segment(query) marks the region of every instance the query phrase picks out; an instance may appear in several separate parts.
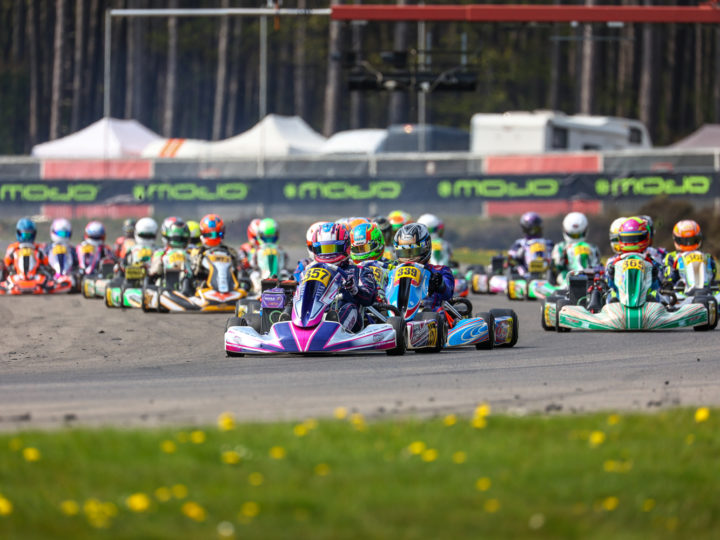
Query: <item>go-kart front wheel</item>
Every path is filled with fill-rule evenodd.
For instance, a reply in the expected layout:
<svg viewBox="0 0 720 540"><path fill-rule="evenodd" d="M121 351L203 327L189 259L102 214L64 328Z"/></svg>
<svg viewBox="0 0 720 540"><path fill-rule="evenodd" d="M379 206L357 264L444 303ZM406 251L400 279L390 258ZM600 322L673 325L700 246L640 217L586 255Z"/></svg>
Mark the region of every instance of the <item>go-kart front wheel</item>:
<svg viewBox="0 0 720 540"><path fill-rule="evenodd" d="M389 356L403 356L406 350L406 341L405 336L406 328L406 324L403 318L399 317L389 317L387 321L392 327L395 332L396 338L396 345L394 348L386 350L386 354Z"/></svg>
<svg viewBox="0 0 720 540"><path fill-rule="evenodd" d="M435 321L437 332L435 345L431 347L419 349L415 349L417 353L437 353L441 351L445 344L447 339L447 323L444 315L437 312L423 312L418 315L417 320L424 320Z"/></svg>
<svg viewBox="0 0 720 540"><path fill-rule="evenodd" d="M226 322L225 331L232 327L237 326L247 326L244 320L238 317L229 317ZM244 354L236 352L225 350L226 356L229 357L244 357Z"/></svg>
<svg viewBox="0 0 720 540"><path fill-rule="evenodd" d="M512 334L510 342L506 343L496 344L498 346L509 347L507 348L513 347L517 344L519 336L519 322L518 317L515 311L511 309L492 309L490 313L492 314L495 319L502 317L510 317L512 322Z"/></svg>
<svg viewBox="0 0 720 540"><path fill-rule="evenodd" d="M486 322L488 329L488 335L489 337L487 341L481 343L477 343L474 347L478 350L490 350L494 348L495 336L495 321L494 317L491 313L487 312L482 312L477 314L477 316L482 318Z"/></svg>
<svg viewBox="0 0 720 540"><path fill-rule="evenodd" d="M541 315L541 327L546 331L554 331L556 328L547 324L546 314L547 304L544 300L541 303L540 317Z"/></svg>
<svg viewBox="0 0 720 540"><path fill-rule="evenodd" d="M693 304L700 303L708 310L708 323L704 325L695 326L692 328L696 331L705 331L714 330L718 324L718 307L717 303L713 297L700 297L693 300Z"/></svg>
<svg viewBox="0 0 720 540"><path fill-rule="evenodd" d="M569 301L565 299L559 299L556 304L556 317L555 324L556 324L555 328L558 333L563 333L570 332L570 328L567 328L560 326L560 315L561 311L564 306L569 305Z"/></svg>

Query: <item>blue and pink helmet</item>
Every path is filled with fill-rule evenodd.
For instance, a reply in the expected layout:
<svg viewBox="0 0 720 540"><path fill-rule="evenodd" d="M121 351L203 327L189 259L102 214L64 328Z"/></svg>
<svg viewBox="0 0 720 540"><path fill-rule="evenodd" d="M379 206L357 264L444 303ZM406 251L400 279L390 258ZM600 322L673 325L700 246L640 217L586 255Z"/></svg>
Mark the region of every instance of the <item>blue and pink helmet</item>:
<svg viewBox="0 0 720 540"><path fill-rule="evenodd" d="M320 225L313 235L312 248L315 260L322 263L335 264L347 260L350 255L350 233L346 226L337 223L327 222Z"/></svg>

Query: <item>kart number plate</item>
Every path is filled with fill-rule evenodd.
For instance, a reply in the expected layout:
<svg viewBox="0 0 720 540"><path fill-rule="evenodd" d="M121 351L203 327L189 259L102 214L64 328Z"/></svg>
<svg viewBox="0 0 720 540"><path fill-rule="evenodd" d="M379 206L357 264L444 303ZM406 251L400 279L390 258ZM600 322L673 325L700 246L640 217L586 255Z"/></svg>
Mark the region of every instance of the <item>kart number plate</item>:
<svg viewBox="0 0 720 540"><path fill-rule="evenodd" d="M33 255L33 249L28 247L24 247L26 248L21 248L19 251L20 256L23 257L29 257Z"/></svg>
<svg viewBox="0 0 720 540"><path fill-rule="evenodd" d="M221 263L229 263L231 262L231 258L229 256L225 255L213 255L209 257L212 262Z"/></svg>
<svg viewBox="0 0 720 540"><path fill-rule="evenodd" d="M694 262L698 262L702 263L704 258L702 254L698 252L694 252L685 256L685 260L686 264L692 263Z"/></svg>
<svg viewBox="0 0 720 540"><path fill-rule="evenodd" d="M89 254L94 252L94 246L93 246L89 244L86 244L81 246L81 252L84 254Z"/></svg>
<svg viewBox="0 0 720 540"><path fill-rule="evenodd" d="M146 271L144 266L130 266L126 268L125 274L125 278L129 280L135 280L144 279Z"/></svg>
<svg viewBox="0 0 720 540"><path fill-rule="evenodd" d="M372 271L377 284L381 284L383 280L383 270L379 267L375 266L371 266Z"/></svg>
<svg viewBox="0 0 720 540"><path fill-rule="evenodd" d="M528 270L533 273L537 272L541 272L545 271L547 266L545 260L538 259L530 261Z"/></svg>
<svg viewBox="0 0 720 540"><path fill-rule="evenodd" d="M575 256L579 257L585 255L590 256L591 252L590 248L586 245L580 245L575 247L574 252Z"/></svg>
<svg viewBox="0 0 720 540"><path fill-rule="evenodd" d="M53 248L52 253L57 255L66 254L67 252L67 246L60 244L53 246Z"/></svg>
<svg viewBox="0 0 720 540"><path fill-rule="evenodd" d="M303 281L314 281L312 280L320 281L324 286L328 285L331 275L329 271L323 268L310 268L305 274Z"/></svg>
<svg viewBox="0 0 720 540"><path fill-rule="evenodd" d="M405 278L410 278L414 284L419 283L421 277L421 273L419 269L414 266L400 266L395 272L395 283L399 282L400 279Z"/></svg>
<svg viewBox="0 0 720 540"><path fill-rule="evenodd" d="M624 261L622 266L623 272L630 269L634 269L642 271L644 268L643 262L639 259L632 258L634 259L628 259Z"/></svg>
<svg viewBox="0 0 720 540"><path fill-rule="evenodd" d="M178 264L185 262L185 255L182 253L178 252L174 252L169 255L168 260L168 261L171 265Z"/></svg>
<svg viewBox="0 0 720 540"><path fill-rule="evenodd" d="M529 250L532 253L544 252L545 250L545 246L541 243L536 242L530 245Z"/></svg>

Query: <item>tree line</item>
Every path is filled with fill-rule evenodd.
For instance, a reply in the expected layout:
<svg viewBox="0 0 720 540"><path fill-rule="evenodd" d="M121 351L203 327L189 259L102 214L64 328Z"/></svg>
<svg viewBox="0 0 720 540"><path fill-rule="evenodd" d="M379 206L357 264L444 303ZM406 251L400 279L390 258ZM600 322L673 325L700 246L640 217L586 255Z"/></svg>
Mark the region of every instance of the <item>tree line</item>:
<svg viewBox="0 0 720 540"><path fill-rule="evenodd" d="M244 131L259 121L261 99L267 99L266 112L300 116L325 136L341 130L421 121L467 129L472 113L543 109L638 118L647 124L655 145L669 144L706 123L720 123L720 29L711 25L669 24L498 24L381 22L355 23L331 22L328 17L269 17L266 96L260 96L260 21L259 17L185 18L112 18L111 117L133 118L166 137L222 139ZM106 9L160 7L150 0L0 0L0 80L0 154L27 154L34 144L67 135L101 118L104 112L104 46ZM395 75L424 73L433 81L460 71L476 79L472 89L449 89L418 93L416 86L407 90L350 90L348 82L353 73L392 80ZM244 0L167 0L162 7L177 8L220 7L267 7L267 3ZM323 8L340 0L285 0L282 8ZM637 4L636 0L614 0L616 4ZM391 58L382 52L402 52Z"/></svg>

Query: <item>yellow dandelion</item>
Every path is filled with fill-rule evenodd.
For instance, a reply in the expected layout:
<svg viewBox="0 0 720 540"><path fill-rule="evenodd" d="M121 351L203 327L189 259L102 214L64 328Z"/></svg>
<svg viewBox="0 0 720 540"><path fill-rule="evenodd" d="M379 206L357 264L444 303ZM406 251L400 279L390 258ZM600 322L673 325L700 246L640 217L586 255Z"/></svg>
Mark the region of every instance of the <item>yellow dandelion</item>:
<svg viewBox="0 0 720 540"><path fill-rule="evenodd" d="M281 460L285 458L286 456L286 449L281 446L274 446L269 449L269 454L271 458L277 460Z"/></svg>
<svg viewBox="0 0 720 540"><path fill-rule="evenodd" d="M708 420L710 413L709 409L706 407L701 407L696 410L694 417L696 423L700 423L705 421Z"/></svg>
<svg viewBox="0 0 720 540"><path fill-rule="evenodd" d="M155 490L154 494L157 500L161 502L165 502L169 501L172 497L172 492L169 487L159 487Z"/></svg>
<svg viewBox="0 0 720 540"><path fill-rule="evenodd" d="M241 461L241 457L239 452L232 450L222 452L221 457L222 462L226 464L233 465L237 464Z"/></svg>
<svg viewBox="0 0 720 540"><path fill-rule="evenodd" d="M602 502L602 506L607 512L614 511L618 507L619 503L619 499L614 496L610 496L605 498Z"/></svg>
<svg viewBox="0 0 720 540"><path fill-rule="evenodd" d="M484 429L487 425L487 421L485 417L481 416L477 416L472 419L471 424L474 428L479 429Z"/></svg>
<svg viewBox="0 0 720 540"><path fill-rule="evenodd" d="M252 472L248 477L248 481L251 485L256 487L262 485L264 481L264 475L258 472Z"/></svg>
<svg viewBox="0 0 720 540"><path fill-rule="evenodd" d="M467 460L467 453L463 451L458 451L453 453L452 457L452 461L457 464L462 464L466 462Z"/></svg>
<svg viewBox="0 0 720 540"><path fill-rule="evenodd" d="M4 496L0 495L0 516L6 516L11 514L13 510L13 505L11 501Z"/></svg>
<svg viewBox="0 0 720 540"><path fill-rule="evenodd" d="M230 431L235 429L235 419L234 415L230 412L222 412L218 417L217 422L218 428L222 431Z"/></svg>
<svg viewBox="0 0 720 540"><path fill-rule="evenodd" d="M497 512L500 508L500 502L496 499L488 499L484 504L484 508L485 512L489 513L493 513Z"/></svg>
<svg viewBox="0 0 720 540"><path fill-rule="evenodd" d="M22 449L23 445L22 441L19 437L15 437L9 440L9 447L11 451L18 451Z"/></svg>
<svg viewBox="0 0 720 540"><path fill-rule="evenodd" d="M336 419L344 419L346 418L348 414L348 410L344 407L337 407L334 411L334 415Z"/></svg>
<svg viewBox="0 0 720 540"><path fill-rule="evenodd" d="M694 444L695 440L695 435L693 434L688 434L685 438L685 444L689 446Z"/></svg>
<svg viewBox="0 0 720 540"><path fill-rule="evenodd" d="M171 487L172 495L177 499L185 499L188 495L188 490L186 486L182 484L176 484Z"/></svg>
<svg viewBox="0 0 720 540"><path fill-rule="evenodd" d="M436 460L438 456L438 451L435 449L428 449L424 451L423 451L421 455L421 457L422 461L427 462L432 462Z"/></svg>
<svg viewBox="0 0 720 540"><path fill-rule="evenodd" d="M187 517L197 522L205 521L206 517L206 512L204 508L196 502L188 501L182 505L181 512Z"/></svg>
<svg viewBox="0 0 720 540"><path fill-rule="evenodd" d="M165 440L161 442L161 448L162 452L169 454L175 453L177 449L177 446L175 442L171 440Z"/></svg>
<svg viewBox="0 0 720 540"><path fill-rule="evenodd" d="M140 513L145 512L150 508L150 498L144 493L135 493L127 497L126 501L126 505L131 511Z"/></svg>
<svg viewBox="0 0 720 540"><path fill-rule="evenodd" d="M304 424L299 424L294 426L293 428L293 432L295 436L300 437L307 435L308 431L309 431L307 426L303 423Z"/></svg>
<svg viewBox="0 0 720 540"><path fill-rule="evenodd" d="M446 416L445 416L443 420L443 424L448 427L455 425L457 422L457 418L455 414L450 414Z"/></svg>
<svg viewBox="0 0 720 540"><path fill-rule="evenodd" d="M41 455L40 451L36 448L32 447L27 447L22 450L22 454L24 459L29 462L36 462L41 459Z"/></svg>
<svg viewBox="0 0 720 540"><path fill-rule="evenodd" d="M195 430L190 433L190 439L192 443L197 444L201 444L205 442L206 440L206 435L204 431L200 430Z"/></svg>
<svg viewBox="0 0 720 540"><path fill-rule="evenodd" d="M426 444L424 442L420 441L414 441L408 446L408 450L411 454L415 455L419 455L423 452L424 452L426 448Z"/></svg>
<svg viewBox="0 0 720 540"><path fill-rule="evenodd" d="M607 424L612 426L616 425L620 422L621 418L619 414L612 414L608 416L607 420Z"/></svg>
<svg viewBox="0 0 720 540"><path fill-rule="evenodd" d="M599 446L605 441L606 437L605 433L599 430L595 430L590 433L589 438L589 445L594 448Z"/></svg>
<svg viewBox="0 0 720 540"><path fill-rule="evenodd" d="M492 482L490 478L486 477L480 477L476 482L476 489L480 491L487 491L491 488L492 484Z"/></svg>
<svg viewBox="0 0 720 540"><path fill-rule="evenodd" d="M365 419L362 414L358 413L351 414L350 421L351 423L357 430L362 431L366 429Z"/></svg>
<svg viewBox="0 0 720 540"><path fill-rule="evenodd" d="M248 518L253 518L257 516L260 512L260 508L257 502L249 501L242 504L240 511L241 515Z"/></svg>
<svg viewBox="0 0 720 540"><path fill-rule="evenodd" d="M80 510L79 504L74 500L65 500L60 503L60 511L64 514L68 516L74 516L78 514Z"/></svg>
<svg viewBox="0 0 720 540"><path fill-rule="evenodd" d="M319 463L321 464L316 465L314 469L315 474L319 476L327 476L330 472L330 468L327 464L323 463Z"/></svg>
<svg viewBox="0 0 720 540"><path fill-rule="evenodd" d="M642 506L642 510L645 512L649 512L653 510L656 504L655 500L651 498L647 498L649 499L645 499Z"/></svg>
<svg viewBox="0 0 720 540"><path fill-rule="evenodd" d="M491 408L489 404L485 403L482 403L475 408L474 415L476 417L485 417L489 416L491 412Z"/></svg>

